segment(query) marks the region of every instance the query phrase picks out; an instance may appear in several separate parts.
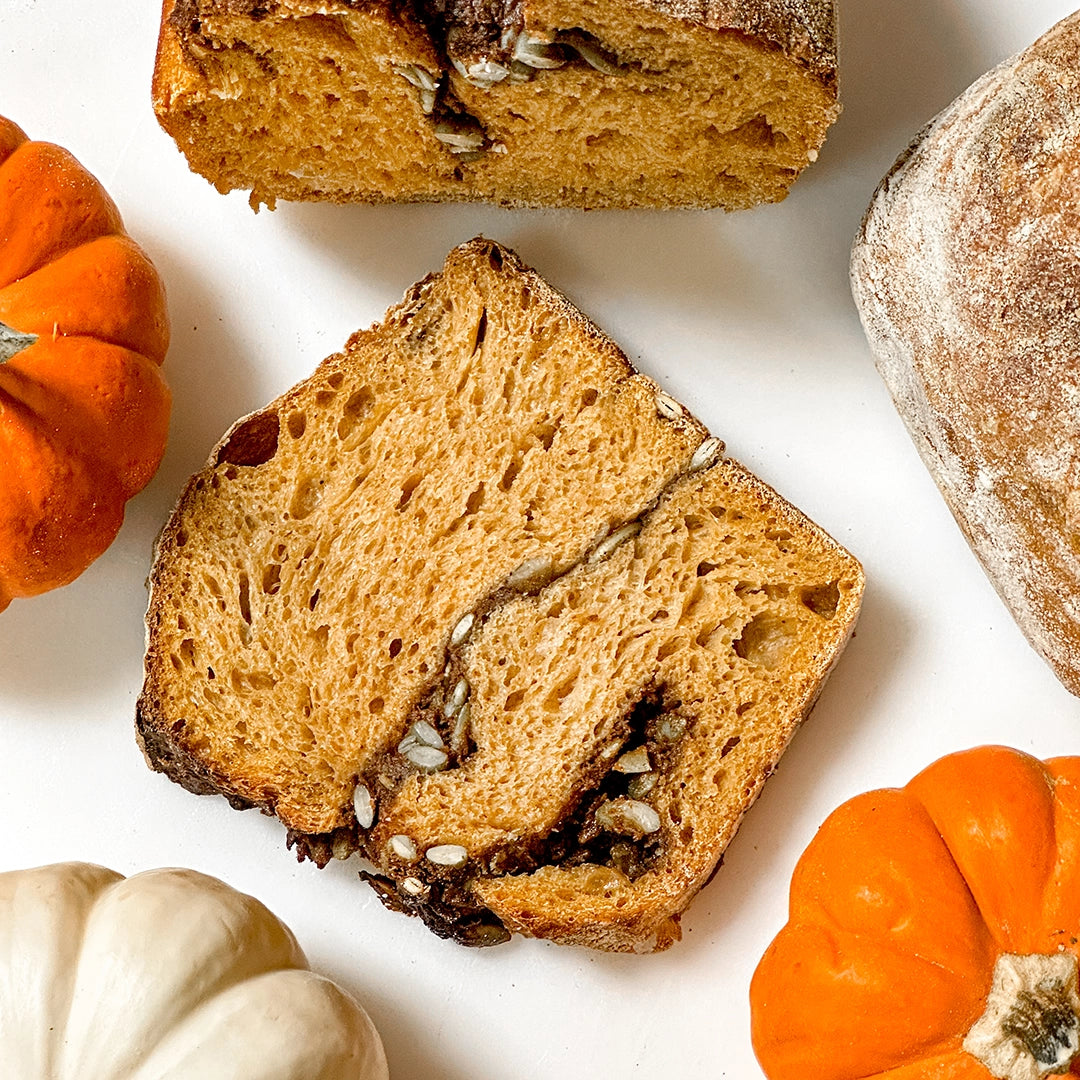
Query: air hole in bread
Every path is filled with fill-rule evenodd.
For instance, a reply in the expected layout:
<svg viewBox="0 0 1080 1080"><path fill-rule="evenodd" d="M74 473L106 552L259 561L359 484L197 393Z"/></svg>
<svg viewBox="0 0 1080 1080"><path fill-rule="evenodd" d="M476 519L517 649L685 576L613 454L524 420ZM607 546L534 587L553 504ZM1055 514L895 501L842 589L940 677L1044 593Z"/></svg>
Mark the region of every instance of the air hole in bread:
<svg viewBox="0 0 1080 1080"><path fill-rule="evenodd" d="M194 641L190 638L186 638L181 643L179 650L179 654L183 662L190 666L194 667Z"/></svg>
<svg viewBox="0 0 1080 1080"><path fill-rule="evenodd" d="M516 478L521 470L521 462L516 458L508 464L498 485L501 491L505 493L509 492Z"/></svg>
<svg viewBox="0 0 1080 1080"><path fill-rule="evenodd" d="M578 682L579 674L576 672L558 686L554 688L545 701L545 709L549 712L557 712L565 698L571 694Z"/></svg>
<svg viewBox="0 0 1080 1080"><path fill-rule="evenodd" d="M484 501L485 485L482 481L478 487L471 492L466 501L465 515L471 515L476 514L482 506Z"/></svg>
<svg viewBox="0 0 1080 1080"><path fill-rule="evenodd" d="M304 478L297 485L289 506L289 513L292 518L299 521L304 519L311 515L318 507L322 497L322 479Z"/></svg>
<svg viewBox="0 0 1080 1080"><path fill-rule="evenodd" d="M423 475L418 473L414 473L406 479L401 488L401 495L396 508L399 511L403 511L411 500L414 492L423 479Z"/></svg>
<svg viewBox="0 0 1080 1080"><path fill-rule="evenodd" d="M250 601L250 579L246 572L241 571L238 578L238 598L241 617L245 623L250 624L252 619Z"/></svg>
<svg viewBox="0 0 1080 1080"><path fill-rule="evenodd" d="M770 612L763 612L752 619L746 625L741 635L733 644L736 654L750 663L771 670L777 669L784 661L787 654L796 642L796 625L793 619L776 615Z"/></svg>
<svg viewBox="0 0 1080 1080"><path fill-rule="evenodd" d="M323 390L317 392L314 396L315 403L318 408L323 409L327 408L333 401L336 395L334 391L330 390Z"/></svg>
<svg viewBox="0 0 1080 1080"><path fill-rule="evenodd" d="M837 612L840 600L838 581L834 580L820 586L805 587L801 590L799 595L801 603L816 614L826 619L832 619Z"/></svg>
<svg viewBox="0 0 1080 1080"><path fill-rule="evenodd" d="M281 573L281 565L273 563L265 567L263 573L261 587L264 594L269 595L274 595L278 593L280 589Z"/></svg>
<svg viewBox="0 0 1080 1080"><path fill-rule="evenodd" d="M272 409L254 415L236 427L218 451L216 463L243 466L259 466L271 461L277 452L280 423L278 413Z"/></svg>
<svg viewBox="0 0 1080 1080"><path fill-rule="evenodd" d="M287 417L286 426L291 437L295 440L299 440L304 435L306 428L306 414L302 411L294 411Z"/></svg>
<svg viewBox="0 0 1080 1080"><path fill-rule="evenodd" d="M403 644L401 638L396 638L391 641L388 651L391 659L396 658L401 652Z"/></svg>
<svg viewBox="0 0 1080 1080"><path fill-rule="evenodd" d="M343 408L342 415L337 428L338 437L343 441L347 440L365 415L369 412L374 401L374 395L370 388L366 386L352 393Z"/></svg>
<svg viewBox="0 0 1080 1080"><path fill-rule="evenodd" d="M502 391L502 396L508 404L512 404L517 378L517 374L515 366L511 366L506 369L503 381Z"/></svg>
<svg viewBox="0 0 1080 1080"><path fill-rule="evenodd" d="M673 637L666 641L657 649L656 656L657 662L659 663L673 655L681 649L685 647L686 643L681 637Z"/></svg>
<svg viewBox="0 0 1080 1080"><path fill-rule="evenodd" d="M474 354L482 348L486 336L487 328L487 313L486 308L481 311L480 317L477 321L472 352Z"/></svg>

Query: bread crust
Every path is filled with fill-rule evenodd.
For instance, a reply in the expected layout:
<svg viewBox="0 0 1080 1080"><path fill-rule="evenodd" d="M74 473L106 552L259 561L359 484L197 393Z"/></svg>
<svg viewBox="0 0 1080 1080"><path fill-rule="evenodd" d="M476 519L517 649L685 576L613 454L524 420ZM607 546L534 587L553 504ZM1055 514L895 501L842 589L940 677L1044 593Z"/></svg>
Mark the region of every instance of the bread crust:
<svg viewBox="0 0 1080 1080"><path fill-rule="evenodd" d="M628 0L632 4L714 30L734 30L769 44L813 71L828 85L836 85L837 77L836 20L833 0ZM198 20L200 12L262 17L279 6L287 8L289 3L276 4L252 0L163 0L162 37L168 25L170 39L183 47L184 27ZM392 12L395 7L393 0L337 0L338 6L349 10L383 7ZM398 3L397 8L407 9L410 5Z"/></svg>
<svg viewBox="0 0 1080 1080"><path fill-rule="evenodd" d="M1080 693L1080 483L1076 397L1080 390L1080 216L1080 12L1062 21L1031 47L985 75L927 126L877 189L852 254L852 287L876 361L921 455L980 562L1027 637L1071 692Z"/></svg>

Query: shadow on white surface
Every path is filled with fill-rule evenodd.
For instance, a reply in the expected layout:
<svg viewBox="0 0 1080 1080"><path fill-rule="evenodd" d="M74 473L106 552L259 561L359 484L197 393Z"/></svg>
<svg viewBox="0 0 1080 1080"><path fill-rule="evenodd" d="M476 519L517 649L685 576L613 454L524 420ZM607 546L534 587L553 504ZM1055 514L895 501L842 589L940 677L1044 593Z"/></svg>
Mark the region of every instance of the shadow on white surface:
<svg viewBox="0 0 1080 1080"><path fill-rule="evenodd" d="M145 586L154 542L189 474L199 466L250 395L253 367L230 333L227 321L216 314L221 309L194 268L181 256L155 249L153 257L167 283L174 339L164 366L173 395L169 445L159 471L145 490L127 503L124 525L112 546L71 585L37 597L15 600L0 619L0 689L13 700L24 699L39 709L45 700L65 724L77 723L80 713L116 692L118 685L139 685L144 638L141 614L146 607Z"/></svg>

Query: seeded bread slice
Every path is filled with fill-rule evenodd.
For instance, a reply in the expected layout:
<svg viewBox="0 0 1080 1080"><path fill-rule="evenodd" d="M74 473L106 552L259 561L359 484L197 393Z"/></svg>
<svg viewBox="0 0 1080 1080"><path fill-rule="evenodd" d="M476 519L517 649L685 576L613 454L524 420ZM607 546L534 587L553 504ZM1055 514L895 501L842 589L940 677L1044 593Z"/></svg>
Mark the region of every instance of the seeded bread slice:
<svg viewBox="0 0 1080 1080"><path fill-rule="evenodd" d="M254 206L281 198L350 201L484 200L510 205L604 207L724 206L735 209L780 199L817 152L838 112L833 0L406 0L165 0L154 82L154 110L195 169L222 190L249 189Z"/></svg>
<svg viewBox="0 0 1080 1080"><path fill-rule="evenodd" d="M323 864L359 851L373 864L366 874L387 904L420 915L435 932L472 944L495 943L514 931L615 950L664 948L677 936L677 917L706 879L818 691L853 627L863 587L859 564L813 524L722 453L722 445L627 361L615 345L508 250L478 239L452 251L442 272L419 283L379 326L356 335L305 382L233 428L188 486L161 537L151 577L146 678L138 709L138 734L151 765L191 789L276 813L302 856Z"/></svg>

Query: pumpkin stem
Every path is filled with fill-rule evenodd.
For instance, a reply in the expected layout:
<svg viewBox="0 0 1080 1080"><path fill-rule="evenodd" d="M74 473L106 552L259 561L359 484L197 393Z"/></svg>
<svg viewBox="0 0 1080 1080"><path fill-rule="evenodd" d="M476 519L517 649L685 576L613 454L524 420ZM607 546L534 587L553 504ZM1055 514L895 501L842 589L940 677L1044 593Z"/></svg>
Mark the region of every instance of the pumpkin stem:
<svg viewBox="0 0 1080 1080"><path fill-rule="evenodd" d="M1046 1076L1068 1072L1070 1065L1080 1052L1080 991L1078 987L1078 961L1071 953L1025 955L1001 954L995 964L992 987L988 995L986 1011L969 1030L962 1048L979 1060L992 1075L1000 1080L1041 1080Z"/></svg>
<svg viewBox="0 0 1080 1080"><path fill-rule="evenodd" d="M34 344L39 337L35 334L24 334L0 322L0 365L10 361L15 355Z"/></svg>

